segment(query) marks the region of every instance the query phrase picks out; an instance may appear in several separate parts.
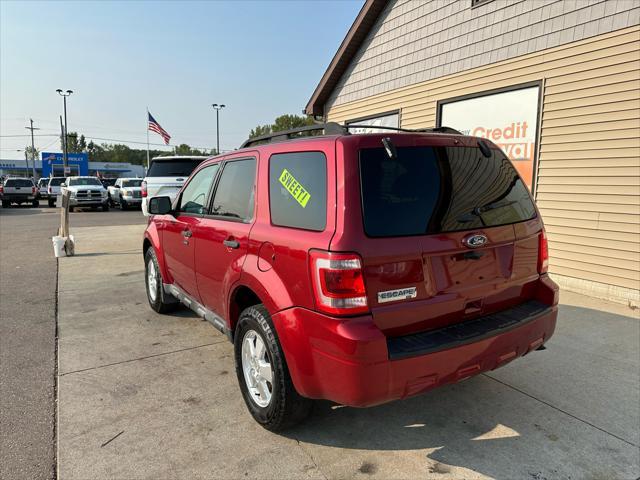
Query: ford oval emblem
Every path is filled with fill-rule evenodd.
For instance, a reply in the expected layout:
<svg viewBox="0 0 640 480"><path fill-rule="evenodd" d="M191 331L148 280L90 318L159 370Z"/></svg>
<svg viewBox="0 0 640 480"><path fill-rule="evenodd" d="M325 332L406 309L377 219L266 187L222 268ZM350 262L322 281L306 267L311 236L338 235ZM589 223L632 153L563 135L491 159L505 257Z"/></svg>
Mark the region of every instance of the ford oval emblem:
<svg viewBox="0 0 640 480"><path fill-rule="evenodd" d="M462 242L465 245L471 248L476 248L484 246L488 240L487 236L483 234L472 234L472 235L465 237Z"/></svg>

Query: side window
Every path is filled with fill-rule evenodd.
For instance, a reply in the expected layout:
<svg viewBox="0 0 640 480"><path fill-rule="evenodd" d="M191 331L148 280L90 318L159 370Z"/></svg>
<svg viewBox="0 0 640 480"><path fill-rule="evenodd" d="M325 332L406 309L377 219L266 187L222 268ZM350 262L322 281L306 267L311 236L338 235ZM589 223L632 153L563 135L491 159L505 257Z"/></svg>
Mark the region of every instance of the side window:
<svg viewBox="0 0 640 480"><path fill-rule="evenodd" d="M213 215L248 221L253 217L254 208L256 165L256 159L247 159L243 160L231 161L225 164L215 193L212 211Z"/></svg>
<svg viewBox="0 0 640 480"><path fill-rule="evenodd" d="M320 152L300 152L296 153L276 154L270 157L269 174L269 189L271 221L275 225L319 231L323 231L326 225L327 201L327 168L325 155Z"/></svg>
<svg viewBox="0 0 640 480"><path fill-rule="evenodd" d="M204 214L207 198L209 192L216 173L219 167L219 163L204 168L195 174L183 191L180 200L179 212L194 214Z"/></svg>

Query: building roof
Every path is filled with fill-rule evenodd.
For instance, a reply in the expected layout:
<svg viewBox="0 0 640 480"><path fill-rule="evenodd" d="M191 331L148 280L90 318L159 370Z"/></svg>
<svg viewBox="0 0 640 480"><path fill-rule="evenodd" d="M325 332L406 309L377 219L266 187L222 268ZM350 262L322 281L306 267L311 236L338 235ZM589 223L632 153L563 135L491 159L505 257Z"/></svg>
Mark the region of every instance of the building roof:
<svg viewBox="0 0 640 480"><path fill-rule="evenodd" d="M324 115L324 105L326 101L349 65L376 21L379 15L388 3L388 0L366 0L358 15L346 35L312 95L304 110L306 114L320 116Z"/></svg>

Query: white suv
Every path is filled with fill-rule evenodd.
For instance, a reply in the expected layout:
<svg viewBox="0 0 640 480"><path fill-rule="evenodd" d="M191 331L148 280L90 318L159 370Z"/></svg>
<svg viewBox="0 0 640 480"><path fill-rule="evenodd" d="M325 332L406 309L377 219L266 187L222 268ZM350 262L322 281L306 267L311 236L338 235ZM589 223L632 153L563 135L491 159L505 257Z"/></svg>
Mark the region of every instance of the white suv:
<svg viewBox="0 0 640 480"><path fill-rule="evenodd" d="M166 196L170 197L172 202L186 180L197 166L209 157L201 156L162 156L153 158L149 168L142 184L142 211L145 216L149 216L148 209L148 202L151 197L162 196Z"/></svg>

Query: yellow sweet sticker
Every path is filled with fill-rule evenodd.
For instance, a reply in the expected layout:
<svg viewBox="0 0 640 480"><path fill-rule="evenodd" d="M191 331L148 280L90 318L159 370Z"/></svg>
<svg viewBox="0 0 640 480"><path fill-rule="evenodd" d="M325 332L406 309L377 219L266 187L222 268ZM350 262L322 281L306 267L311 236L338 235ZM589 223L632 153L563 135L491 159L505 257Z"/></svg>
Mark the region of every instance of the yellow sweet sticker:
<svg viewBox="0 0 640 480"><path fill-rule="evenodd" d="M287 169L283 169L283 170L279 178L279 181L298 203L304 208L305 208L311 196L309 192L295 179Z"/></svg>

